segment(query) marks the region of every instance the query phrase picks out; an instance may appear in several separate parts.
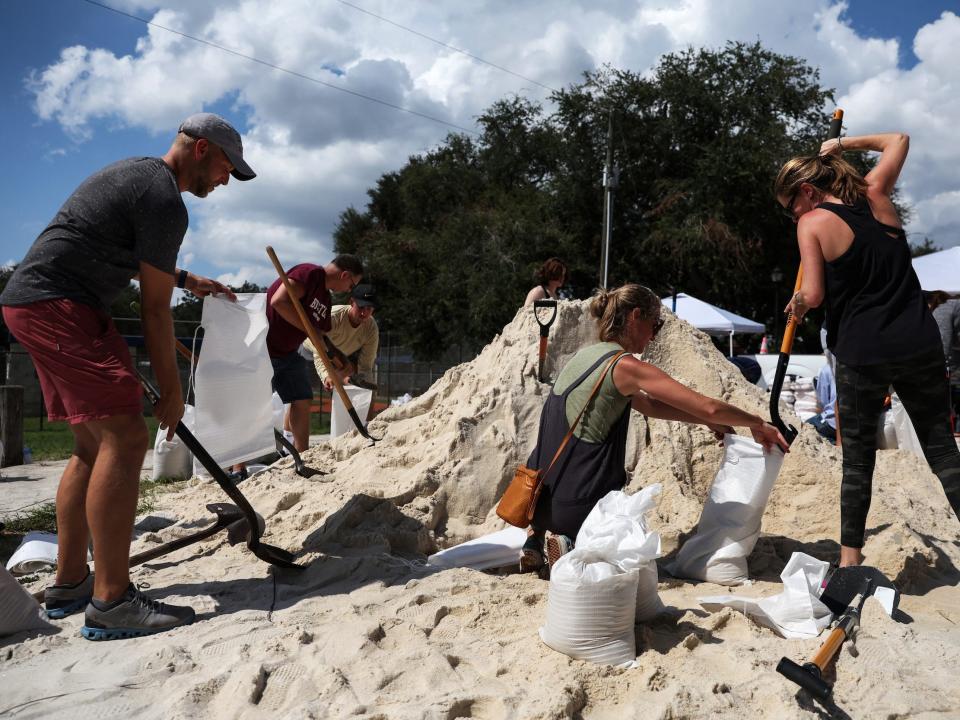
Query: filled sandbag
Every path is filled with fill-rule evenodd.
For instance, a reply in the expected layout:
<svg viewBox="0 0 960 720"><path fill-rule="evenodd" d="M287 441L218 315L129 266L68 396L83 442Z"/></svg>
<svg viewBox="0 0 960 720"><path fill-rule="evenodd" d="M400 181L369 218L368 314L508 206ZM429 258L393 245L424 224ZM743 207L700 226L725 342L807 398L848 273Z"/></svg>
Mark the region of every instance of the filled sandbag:
<svg viewBox="0 0 960 720"><path fill-rule="evenodd" d="M575 548L561 558L552 566L545 625L539 631L540 637L547 646L572 658L602 664L628 666L635 662L636 652L634 629L638 576L637 569L626 571L604 560L601 555L590 549Z"/></svg>
<svg viewBox="0 0 960 720"><path fill-rule="evenodd" d="M740 584L748 579L747 558L752 551L760 532L762 516L784 458L783 452L776 448L766 453L760 444L750 439L734 435L725 435L724 440L724 458L712 484L694 535L683 544L669 570L674 576L730 585Z"/></svg>
<svg viewBox="0 0 960 720"><path fill-rule="evenodd" d="M658 593L658 573L655 559L661 555L660 535L648 529L646 514L655 507L655 499L661 491L661 485L654 484L632 495L619 491L612 491L599 500L585 520L576 538L576 548L589 548L609 562L624 570L638 570L637 598L635 619L641 622L651 619L664 609Z"/></svg>

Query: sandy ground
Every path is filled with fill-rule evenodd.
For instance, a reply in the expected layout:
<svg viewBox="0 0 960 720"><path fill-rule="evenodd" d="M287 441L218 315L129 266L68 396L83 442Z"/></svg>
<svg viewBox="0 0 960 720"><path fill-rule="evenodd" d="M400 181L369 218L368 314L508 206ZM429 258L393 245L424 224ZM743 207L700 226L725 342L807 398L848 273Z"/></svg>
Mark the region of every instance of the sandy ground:
<svg viewBox="0 0 960 720"><path fill-rule="evenodd" d="M384 439L372 447L354 433L310 449L304 459L329 473L306 480L281 466L240 486L267 522L266 541L296 551L306 570L273 572L244 548L217 538L136 569L132 577L158 599L189 602L199 611L197 624L149 638L97 644L79 638L82 615L66 619L54 635L0 639L0 716L23 718L391 718L959 718L960 684L955 680L960 657L960 526L924 461L903 450L879 453L865 555L902 589L901 614L890 619L871 600L855 647L848 644L829 673L836 704L821 705L782 678L774 669L782 655L800 661L813 654L822 639L787 641L730 609L711 614L701 609L696 597L731 592L755 597L780 591L779 572L795 549L832 561L838 554L840 452L805 429L787 457L763 519L763 535L750 559L752 584L732 589L660 576L659 590L668 612L636 628L638 667L627 671L575 661L546 647L536 634L545 617L548 583L532 575L483 573L464 569L435 572L423 565L426 553L503 527L492 511L515 466L532 448L546 387L535 381L537 325L523 310L476 359L450 370L424 395L375 419L369 429ZM650 523L664 538L666 560L695 524L722 452L703 428L634 417L628 446L629 492L658 481L665 487ZM695 389L765 414L766 398L716 352L706 337L671 316L646 357ZM179 522L135 541L135 552L206 523L204 503L225 499L213 483L198 480L159 501ZM594 335L582 302L564 302L551 332L550 373Z"/></svg>

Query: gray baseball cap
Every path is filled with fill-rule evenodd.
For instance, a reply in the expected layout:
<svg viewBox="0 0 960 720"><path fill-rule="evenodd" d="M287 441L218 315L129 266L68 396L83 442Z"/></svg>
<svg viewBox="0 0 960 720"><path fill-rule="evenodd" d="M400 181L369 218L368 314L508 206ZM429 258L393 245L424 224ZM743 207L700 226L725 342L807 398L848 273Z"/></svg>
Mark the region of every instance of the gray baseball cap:
<svg viewBox="0 0 960 720"><path fill-rule="evenodd" d="M210 113L197 113L184 120L178 131L195 138L203 138L219 146L235 168L231 173L237 180L244 181L255 178L256 174L244 160L242 144L240 136L236 129L220 116Z"/></svg>

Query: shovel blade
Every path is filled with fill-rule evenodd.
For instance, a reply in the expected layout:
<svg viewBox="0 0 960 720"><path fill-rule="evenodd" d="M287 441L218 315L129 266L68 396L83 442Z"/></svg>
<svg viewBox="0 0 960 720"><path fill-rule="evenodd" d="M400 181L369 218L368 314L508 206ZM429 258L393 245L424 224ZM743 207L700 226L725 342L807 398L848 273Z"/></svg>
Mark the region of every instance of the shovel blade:
<svg viewBox="0 0 960 720"><path fill-rule="evenodd" d="M832 572L819 599L837 616L843 613L868 580L872 580L872 594L880 601L887 613L891 615L896 611L899 601L899 592L891 581L876 567L862 565L838 568Z"/></svg>
<svg viewBox="0 0 960 720"><path fill-rule="evenodd" d="M275 546L260 542L256 543L248 543L248 547L254 555L272 565L280 567L298 570L303 570L307 567L294 561L295 555L289 551Z"/></svg>

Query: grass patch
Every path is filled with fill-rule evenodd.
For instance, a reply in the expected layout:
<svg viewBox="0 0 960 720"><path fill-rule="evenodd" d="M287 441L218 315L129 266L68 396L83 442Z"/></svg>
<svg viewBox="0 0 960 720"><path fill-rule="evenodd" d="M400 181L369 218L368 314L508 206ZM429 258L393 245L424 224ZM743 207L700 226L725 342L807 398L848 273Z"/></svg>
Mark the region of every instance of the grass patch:
<svg viewBox="0 0 960 720"><path fill-rule="evenodd" d="M39 417L24 418L24 445L31 449L33 461L50 460L61 460L70 458L73 448L73 434L67 422L62 421L52 422L44 419L42 425ZM154 417L148 415L145 419L148 427L148 436L154 438L156 434L158 423Z"/></svg>

